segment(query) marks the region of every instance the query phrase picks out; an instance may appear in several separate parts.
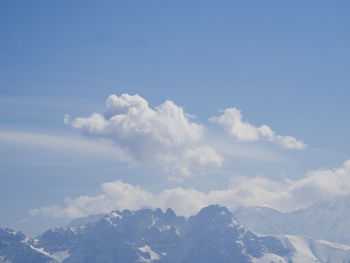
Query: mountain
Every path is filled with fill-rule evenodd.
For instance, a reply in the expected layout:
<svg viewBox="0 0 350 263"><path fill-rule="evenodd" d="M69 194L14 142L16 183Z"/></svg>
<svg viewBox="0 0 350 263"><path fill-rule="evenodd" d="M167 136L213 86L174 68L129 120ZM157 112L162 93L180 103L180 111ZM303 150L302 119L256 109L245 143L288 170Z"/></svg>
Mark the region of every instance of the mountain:
<svg viewBox="0 0 350 263"><path fill-rule="evenodd" d="M35 240L26 237L23 233L19 232L15 232L9 229L0 229L0 263L20 263L24 262L29 263L57 263L57 261L42 250L35 247Z"/></svg>
<svg viewBox="0 0 350 263"><path fill-rule="evenodd" d="M14 237L5 239L1 237L0 262L20 262L83 263L138 262L149 263L153 262L176 263L182 262L187 263L222 263L230 262L241 263L257 263L272 262L285 263L289 262L300 263L325 262L329 263L350 262L350 247L322 241L316 241L309 238L283 235L278 236L262 235L257 235L247 228L242 226L230 211L224 207L216 206L209 206L201 210L197 215L187 218L178 216L169 208L165 213L158 209L154 210L146 209L135 211L128 210L111 212L96 222L52 229L33 239L27 238L22 234L4 230L0 232ZM36 256L38 260L28 261L22 252L22 246L29 257Z"/></svg>
<svg viewBox="0 0 350 263"><path fill-rule="evenodd" d="M262 207L240 207L233 212L237 219L244 225L259 233L266 234L281 234L306 235L316 239L330 240L331 241L350 245L350 230L349 226L350 218L350 197L346 197L332 202L326 202L318 203L308 208L286 213L279 212L270 208Z"/></svg>

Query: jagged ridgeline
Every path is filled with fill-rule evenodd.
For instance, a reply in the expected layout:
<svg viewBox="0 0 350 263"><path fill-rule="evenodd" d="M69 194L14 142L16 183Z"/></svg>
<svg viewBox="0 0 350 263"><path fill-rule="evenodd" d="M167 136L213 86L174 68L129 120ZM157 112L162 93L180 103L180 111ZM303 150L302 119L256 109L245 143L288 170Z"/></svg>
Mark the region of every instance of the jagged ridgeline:
<svg viewBox="0 0 350 263"><path fill-rule="evenodd" d="M253 262L295 262L299 263L324 262L331 263L350 262L350 247L301 237L282 235L278 236L258 235L241 225L229 210L224 207L216 206L209 206L201 210L198 214L187 219L176 215L170 208L165 213L158 209L154 210L146 209L135 211L114 211L101 217L95 217L93 222L80 221L84 223L52 229L34 239L26 237L21 233L6 229L0 229L0 262L25 263L58 262L73 263L158 262L186 262L190 263L207 262L215 263L226 262L244 263Z"/></svg>

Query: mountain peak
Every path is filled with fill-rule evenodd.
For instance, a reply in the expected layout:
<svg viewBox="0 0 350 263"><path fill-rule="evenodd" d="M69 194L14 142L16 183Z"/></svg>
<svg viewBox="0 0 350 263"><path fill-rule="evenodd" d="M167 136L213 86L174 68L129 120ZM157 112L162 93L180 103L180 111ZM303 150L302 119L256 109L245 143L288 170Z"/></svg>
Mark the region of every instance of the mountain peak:
<svg viewBox="0 0 350 263"><path fill-rule="evenodd" d="M166 215L169 217L175 217L176 215L174 211L170 208L169 207L166 211Z"/></svg>
<svg viewBox="0 0 350 263"><path fill-rule="evenodd" d="M225 207L224 207L217 205L211 205L201 209L199 213L194 217L197 218L197 221L201 221L205 222L209 220L212 224L216 222L220 224L230 224L234 223L235 225L239 224L237 220L231 212Z"/></svg>

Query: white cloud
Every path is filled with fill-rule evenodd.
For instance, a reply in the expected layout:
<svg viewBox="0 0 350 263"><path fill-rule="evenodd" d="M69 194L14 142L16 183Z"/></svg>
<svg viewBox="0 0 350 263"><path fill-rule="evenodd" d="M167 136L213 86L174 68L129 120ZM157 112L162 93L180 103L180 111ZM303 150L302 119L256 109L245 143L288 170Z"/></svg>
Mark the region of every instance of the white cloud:
<svg viewBox="0 0 350 263"><path fill-rule="evenodd" d="M106 213L116 209L136 209L148 207L153 208L158 207L164 209L171 207L180 215L188 216L196 213L203 207L210 204L220 204L232 209L240 205L247 206L253 205L266 206L282 211L290 211L302 208L307 207L319 201L323 201L335 199L342 196L350 195L350 160L347 160L341 168L326 170L319 170L310 172L302 179L293 181L288 179L281 181L275 181L262 176L258 176L249 178L245 177L236 177L232 178L230 186L226 189L207 192L203 192L190 188L187 189L179 187L164 190L157 194L154 194L139 187L117 181L102 184L102 193L92 197L86 196L82 196L75 199L65 198L63 206L54 206L31 210L32 215L43 215L51 217L65 217L72 218L84 216L91 214Z"/></svg>
<svg viewBox="0 0 350 263"><path fill-rule="evenodd" d="M202 175L204 173L203 168L210 170L210 169L214 169L221 166L224 159L218 155L214 149L208 146L202 146L192 149L188 149L183 152L182 156L175 156L171 158L175 158L169 163L173 164L165 169L169 170L173 174L180 174L185 177L190 177L193 172L198 175ZM176 177L172 177L169 179L178 180ZM167 158L166 163L169 161Z"/></svg>
<svg viewBox="0 0 350 263"><path fill-rule="evenodd" d="M74 119L71 123L72 127L80 130L87 135L105 138L113 141L115 145L125 151L137 161L154 161L164 166L165 170L171 172L176 178L183 178L201 175L210 168L215 168L220 167L222 163L222 159L214 149L207 145L201 144L200 140L203 134L204 126L189 120L183 109L170 101L167 101L153 109L149 106L147 101L143 98L137 95L132 95L124 94L119 97L115 95L109 96L106 102L106 109L104 114L98 113L94 113L88 118L81 117Z"/></svg>
<svg viewBox="0 0 350 263"><path fill-rule="evenodd" d="M267 125L263 125L259 127L256 127L247 122L243 121L241 111L235 108L228 108L224 110L222 115L218 117L213 117L208 120L215 122L225 127L228 133L236 138L241 141L256 141L262 138L264 138L272 142L279 144L283 147L289 149L295 149L299 150L306 147L304 143L290 136L286 136L276 135L274 131L269 127Z"/></svg>
<svg viewBox="0 0 350 263"><path fill-rule="evenodd" d="M90 118L76 118L71 125L75 128L80 129L93 135L104 135L114 139L118 143L127 143L128 147L131 140L138 140L138 144L142 143L147 144L143 146L153 145L163 151L190 143L196 142L201 138L204 128L203 126L194 122L190 122L184 113L183 109L169 100L154 109L150 108L146 100L137 95L132 96L124 94L119 97L112 95L106 100L106 110L104 116L95 112ZM149 151L139 144L136 150L138 155L142 155L141 151Z"/></svg>
<svg viewBox="0 0 350 263"><path fill-rule="evenodd" d="M278 143L284 147L288 149L295 149L300 150L298 149L303 149L307 146L301 141L299 141L295 138L290 136L284 136L276 135L278 136L274 136L271 140L276 142L277 143Z"/></svg>
<svg viewBox="0 0 350 263"><path fill-rule="evenodd" d="M71 116L68 114L64 114L64 124L66 125L70 124L71 120Z"/></svg>
<svg viewBox="0 0 350 263"><path fill-rule="evenodd" d="M59 206L43 207L39 209L32 209L30 212L31 215L35 215L39 214L45 216L57 218L62 217L73 218L85 216L92 214L107 213L115 209L129 209L134 210L149 207L154 208L159 207L164 209L168 207L172 207L181 214L189 215L194 211L198 211L202 206L206 205L205 201L205 194L202 193L193 189L174 188L165 190L158 194L153 194L139 187L124 183L119 180L114 182L102 183L102 193L93 197L85 196L81 196L75 199L67 198L64 201L64 206Z"/></svg>

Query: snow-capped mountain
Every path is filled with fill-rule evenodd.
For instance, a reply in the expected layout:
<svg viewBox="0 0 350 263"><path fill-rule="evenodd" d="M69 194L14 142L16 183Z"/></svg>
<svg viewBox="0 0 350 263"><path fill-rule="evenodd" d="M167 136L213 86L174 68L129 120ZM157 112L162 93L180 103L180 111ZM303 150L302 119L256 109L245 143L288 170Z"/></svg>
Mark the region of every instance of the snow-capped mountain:
<svg viewBox="0 0 350 263"><path fill-rule="evenodd" d="M350 245L350 197L349 197L330 202L326 202L316 204L308 208L286 213L282 213L267 207L240 207L233 212L236 218L244 225L259 233L266 234L280 234L303 235L309 236L315 239L329 240L331 241Z"/></svg>
<svg viewBox="0 0 350 263"><path fill-rule="evenodd" d="M293 263L324 262L331 263L350 262L350 247L322 241L315 241L306 237L257 235L247 228L242 226L227 208L216 206L209 206L201 210L198 214L187 219L178 216L169 208L165 213L158 209L154 210L146 209L135 211L114 211L106 215L98 221L72 227L62 227L49 230L35 239L26 238L23 234L2 230L0 253L0 262L18 262L85 263L101 262L105 263L114 262L164 262L171 263L212 262L259 263L270 262ZM27 261L27 254L28 258L36 256L37 260Z"/></svg>
<svg viewBox="0 0 350 263"><path fill-rule="evenodd" d="M35 240L28 238L22 233L13 231L9 229L0 229L0 263L20 263L24 262L29 263L56 263L56 260L41 249L37 248L35 245Z"/></svg>

